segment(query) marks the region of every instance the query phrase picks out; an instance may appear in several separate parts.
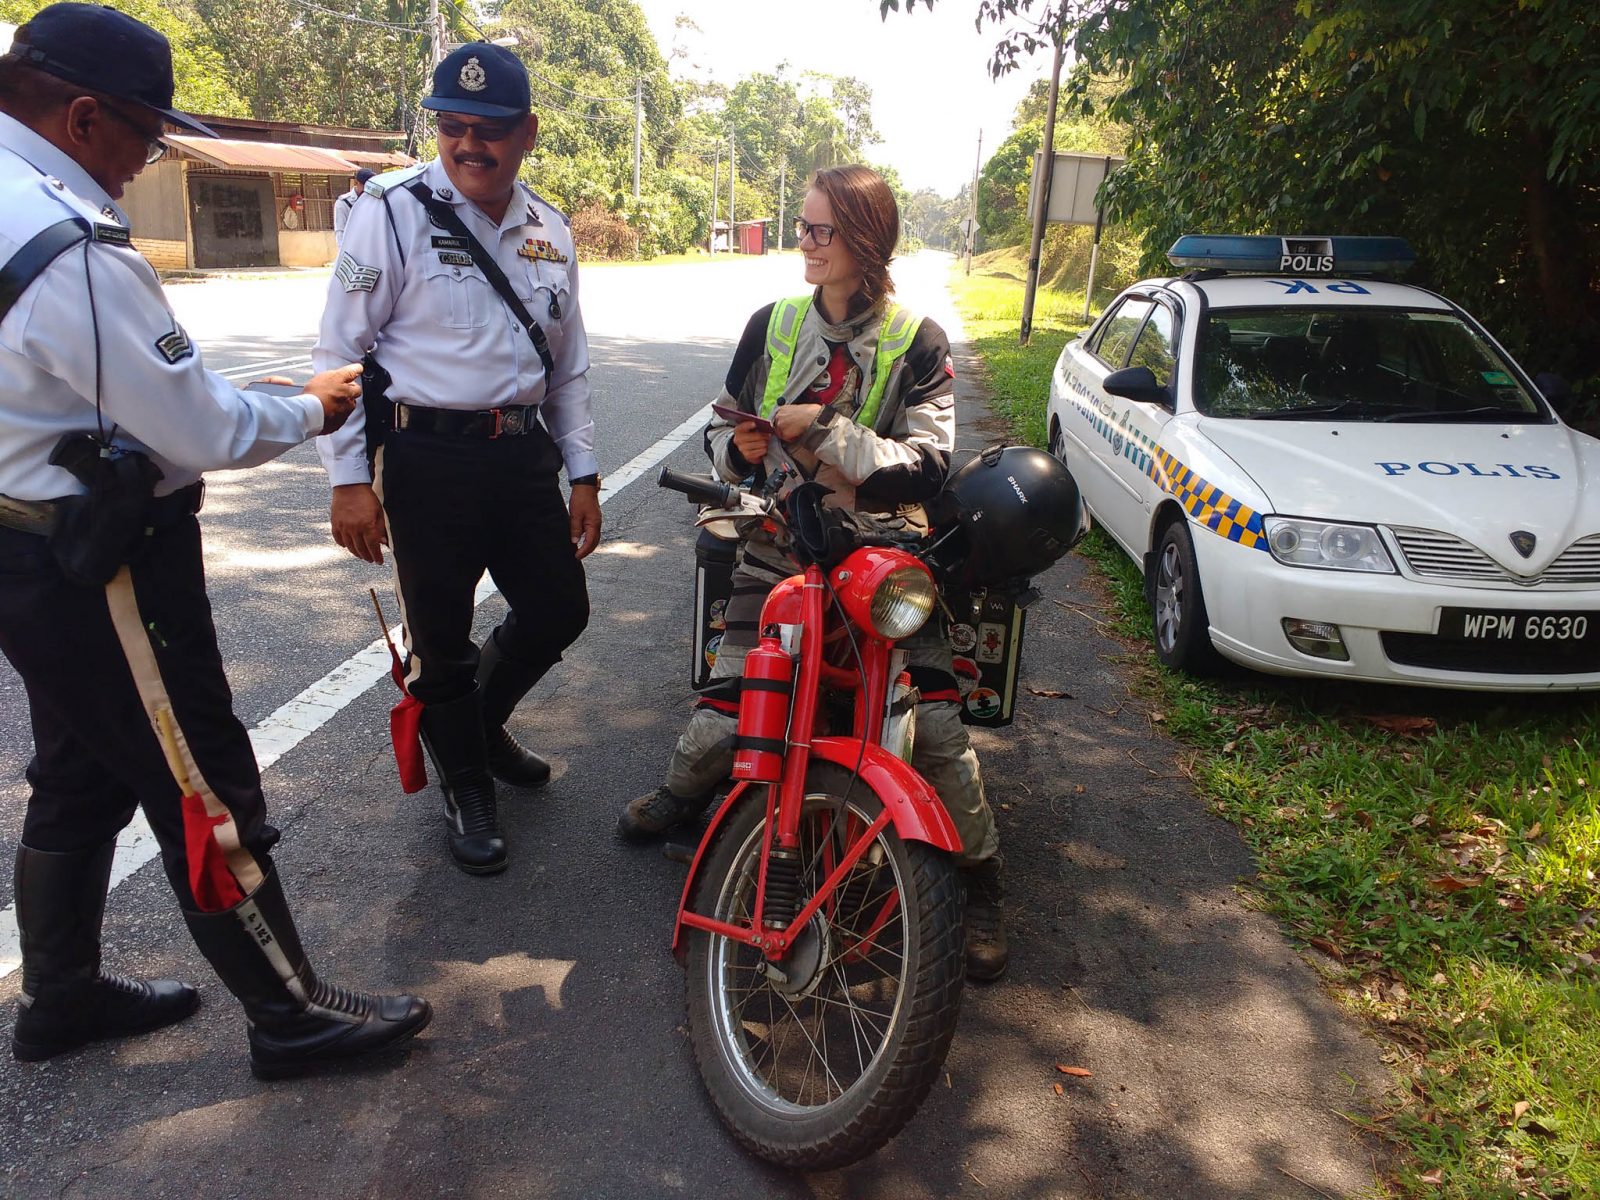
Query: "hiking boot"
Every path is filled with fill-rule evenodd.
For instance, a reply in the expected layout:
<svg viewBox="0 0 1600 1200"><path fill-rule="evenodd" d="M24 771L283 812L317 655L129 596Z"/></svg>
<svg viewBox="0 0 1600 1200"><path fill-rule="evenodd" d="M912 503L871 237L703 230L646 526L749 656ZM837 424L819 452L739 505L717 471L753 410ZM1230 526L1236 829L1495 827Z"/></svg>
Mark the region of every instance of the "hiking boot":
<svg viewBox="0 0 1600 1200"><path fill-rule="evenodd" d="M1004 899L1003 858L997 853L982 862L961 869L960 873L968 891L965 912L966 971L968 980L983 982L999 979L1008 965L1009 953L1004 922Z"/></svg>
<svg viewBox="0 0 1600 1200"><path fill-rule="evenodd" d="M711 796L680 797L673 794L665 785L628 803L618 821L618 833L624 840L640 842L651 840L672 828L690 820L706 808Z"/></svg>

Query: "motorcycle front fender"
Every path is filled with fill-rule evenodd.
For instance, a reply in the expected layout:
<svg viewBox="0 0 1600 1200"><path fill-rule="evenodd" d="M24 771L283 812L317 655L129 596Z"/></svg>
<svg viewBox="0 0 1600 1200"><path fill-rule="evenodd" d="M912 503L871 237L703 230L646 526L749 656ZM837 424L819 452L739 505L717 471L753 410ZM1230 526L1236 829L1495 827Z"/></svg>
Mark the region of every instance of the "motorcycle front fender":
<svg viewBox="0 0 1600 1200"><path fill-rule="evenodd" d="M962 842L946 809L931 786L911 765L879 746L848 737L821 737L812 741L810 759L834 764L859 775L862 785L885 805L897 835L906 841L920 841L950 853L959 853ZM681 895L671 948L681 963L684 953L682 916L687 910L704 856L723 823L739 803L765 803L767 784L741 782L732 790L714 816L698 846Z"/></svg>

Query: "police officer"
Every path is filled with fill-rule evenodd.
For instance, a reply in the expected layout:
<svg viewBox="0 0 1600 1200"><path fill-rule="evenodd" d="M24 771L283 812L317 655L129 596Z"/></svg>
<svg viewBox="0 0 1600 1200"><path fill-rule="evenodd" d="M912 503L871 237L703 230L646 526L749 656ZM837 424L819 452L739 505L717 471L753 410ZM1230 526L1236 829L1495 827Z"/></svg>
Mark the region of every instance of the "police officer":
<svg viewBox="0 0 1600 1200"><path fill-rule="evenodd" d="M336 242L342 243L344 232L353 206L362 194L366 182L375 176L376 172L363 167L355 173L348 191L334 201L332 221Z"/></svg>
<svg viewBox="0 0 1600 1200"><path fill-rule="evenodd" d="M0 417L0 645L28 688L35 746L15 886L24 982L12 1045L17 1058L38 1061L95 1040L147 1032L186 1018L199 1001L186 983L126 979L100 970L100 930L116 835L142 805L194 940L247 1012L253 1070L263 1077L281 1077L408 1038L430 1019L426 1000L351 992L319 979L306 959L269 853L279 835L266 821L257 765L245 730L232 711L204 583L199 525L202 470L257 465L346 420L358 389L354 364L318 374L299 397L240 391L202 367L198 351L175 320L152 269L130 245L127 220L116 203L126 183L164 152L163 121L210 135L201 123L171 109L174 86L168 42L160 33L110 8L63 2L38 11L0 61Z"/></svg>
<svg viewBox="0 0 1600 1200"><path fill-rule="evenodd" d="M423 703L422 735L442 779L449 851L464 872L487 875L505 869L508 851L498 822L494 779L528 788L546 782L550 765L517 743L504 725L516 704L582 632L590 613L581 559L596 547L601 527L585 336L572 237L565 217L516 179L522 159L534 146L538 127L525 68L507 49L471 42L440 62L424 106L438 113L438 159L368 181L366 198L353 209L331 285L313 362L321 369L371 351L368 377L389 379L382 402L369 391L361 415L318 443L333 486L332 529L336 542L367 562L380 563L389 546L403 616L409 693ZM511 610L479 649L471 637L474 588L487 569ZM557 474L565 466L571 503L564 503Z"/></svg>

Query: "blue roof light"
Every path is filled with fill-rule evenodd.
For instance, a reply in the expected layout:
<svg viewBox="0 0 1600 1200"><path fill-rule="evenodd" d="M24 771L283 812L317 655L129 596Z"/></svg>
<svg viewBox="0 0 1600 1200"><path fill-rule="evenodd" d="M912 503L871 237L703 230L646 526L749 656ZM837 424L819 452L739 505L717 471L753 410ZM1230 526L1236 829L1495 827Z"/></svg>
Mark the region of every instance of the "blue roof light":
<svg viewBox="0 0 1600 1200"><path fill-rule="evenodd" d="M1210 269L1249 274L1342 275L1399 275L1415 264L1415 254L1404 239L1395 237L1347 236L1202 235L1192 234L1179 237L1168 252L1169 262L1183 270Z"/></svg>

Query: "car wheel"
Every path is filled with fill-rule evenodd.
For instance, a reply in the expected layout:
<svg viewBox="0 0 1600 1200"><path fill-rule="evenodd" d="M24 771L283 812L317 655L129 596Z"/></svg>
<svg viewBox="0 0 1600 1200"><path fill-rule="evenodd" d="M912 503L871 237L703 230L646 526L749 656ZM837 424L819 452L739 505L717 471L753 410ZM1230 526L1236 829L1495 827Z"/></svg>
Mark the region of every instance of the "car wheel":
<svg viewBox="0 0 1600 1200"><path fill-rule="evenodd" d="M1163 531L1154 559L1150 588L1154 643L1158 659L1170 669L1196 675L1213 674L1223 661L1210 640L1209 625L1194 548L1186 523L1182 519L1170 522Z"/></svg>

